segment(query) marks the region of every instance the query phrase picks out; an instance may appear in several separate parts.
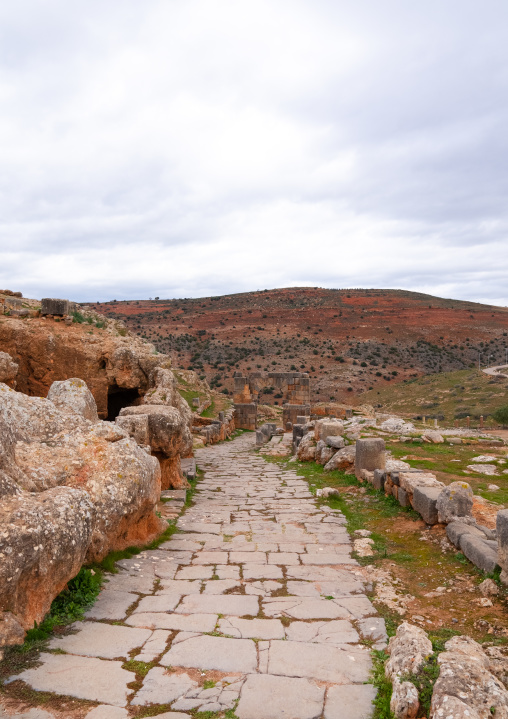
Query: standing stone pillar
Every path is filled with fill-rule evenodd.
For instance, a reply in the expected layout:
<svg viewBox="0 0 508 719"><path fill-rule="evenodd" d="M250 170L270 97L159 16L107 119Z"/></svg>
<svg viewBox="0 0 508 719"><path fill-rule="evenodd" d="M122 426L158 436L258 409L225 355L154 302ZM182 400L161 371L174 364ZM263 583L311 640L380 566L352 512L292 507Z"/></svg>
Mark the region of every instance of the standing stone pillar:
<svg viewBox="0 0 508 719"><path fill-rule="evenodd" d="M480 417L480 428L483 428L484 426L484 418L482 414Z"/></svg>
<svg viewBox="0 0 508 719"><path fill-rule="evenodd" d="M470 416L467 416L466 419L467 428L469 429L470 427Z"/></svg>
<svg viewBox="0 0 508 719"><path fill-rule="evenodd" d="M363 479L362 471L365 470L372 472L377 469L380 470L385 470L385 443L383 439L379 438L366 438L362 439L358 439L356 443L355 473L357 478L361 480Z"/></svg>

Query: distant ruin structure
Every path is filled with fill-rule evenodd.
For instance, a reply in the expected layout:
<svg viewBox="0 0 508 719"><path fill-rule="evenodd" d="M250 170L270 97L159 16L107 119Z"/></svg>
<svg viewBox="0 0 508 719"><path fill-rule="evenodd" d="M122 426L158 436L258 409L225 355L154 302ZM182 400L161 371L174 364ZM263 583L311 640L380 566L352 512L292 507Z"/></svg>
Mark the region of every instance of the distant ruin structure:
<svg viewBox="0 0 508 719"><path fill-rule="evenodd" d="M277 398L283 408L283 424L290 422L295 423L298 415L310 416L310 379L308 374L303 372L255 372L247 376L237 372L234 376L234 387L233 400L236 412L236 427L244 429L256 429L257 405L261 402L263 394L267 394L266 389Z"/></svg>

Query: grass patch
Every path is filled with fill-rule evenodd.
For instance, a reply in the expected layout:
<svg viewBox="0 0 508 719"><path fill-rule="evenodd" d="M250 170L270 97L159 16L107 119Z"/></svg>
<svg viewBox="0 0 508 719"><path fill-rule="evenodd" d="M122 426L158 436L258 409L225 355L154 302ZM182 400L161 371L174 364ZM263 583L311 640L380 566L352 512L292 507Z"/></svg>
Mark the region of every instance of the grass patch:
<svg viewBox="0 0 508 719"><path fill-rule="evenodd" d="M157 663L153 662L148 663L131 659L123 663L122 668L135 673L135 674L141 678L144 678L148 673Z"/></svg>
<svg viewBox="0 0 508 719"><path fill-rule="evenodd" d="M215 407L215 401L212 397L211 402L211 403L201 414L201 416L207 418L214 418L216 414Z"/></svg>
<svg viewBox="0 0 508 719"><path fill-rule="evenodd" d="M371 682L377 689L377 694L373 702L374 708L373 719L393 719L393 715L390 709L390 703L392 692L392 684L385 676L385 664L389 656L386 651L372 650L372 655L373 667L371 673Z"/></svg>

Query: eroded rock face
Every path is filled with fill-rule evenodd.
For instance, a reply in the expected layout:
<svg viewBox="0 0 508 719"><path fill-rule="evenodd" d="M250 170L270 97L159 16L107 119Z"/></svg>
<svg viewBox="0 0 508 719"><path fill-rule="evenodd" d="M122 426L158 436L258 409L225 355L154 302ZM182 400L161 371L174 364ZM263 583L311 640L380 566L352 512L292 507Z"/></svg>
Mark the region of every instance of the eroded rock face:
<svg viewBox="0 0 508 719"><path fill-rule="evenodd" d="M68 391L60 383L52 394L61 400L62 409L47 399L26 396L0 383L0 574L0 613L11 612L16 622L25 629L42 620L53 599L78 572L83 563L101 559L112 550L149 541L160 533L163 524L154 512L160 495L160 468L157 459L148 453L115 424L85 418L92 406L86 388L79 386L76 393ZM0 622L0 642L7 643L13 635L11 621Z"/></svg>
<svg viewBox="0 0 508 719"><path fill-rule="evenodd" d="M51 386L46 398L54 403L57 408L65 412L79 415L92 422L98 422L97 406L94 397L83 380L76 378L72 378L67 380L54 382Z"/></svg>
<svg viewBox="0 0 508 719"><path fill-rule="evenodd" d="M327 464L332 457L336 451L334 448L328 446L325 441L319 440L316 445L315 458L316 462L323 465Z"/></svg>
<svg viewBox="0 0 508 719"><path fill-rule="evenodd" d="M54 598L79 571L85 559L92 535L96 514L92 500L86 491L67 487L56 487L39 494L22 493L5 498L0 503L0 524L2 531L0 538L0 551L2 558L0 565L0 616L9 611L17 623L25 630L33 626L34 621L40 622L47 612ZM0 622L0 632L6 632L0 638L0 644L18 643L22 641L12 642L12 619L7 623Z"/></svg>
<svg viewBox="0 0 508 719"><path fill-rule="evenodd" d="M393 689L390 704L390 710L397 719L414 719L417 715L420 703L419 704L418 692L415 686L412 682L406 681L401 682L397 675L393 682Z"/></svg>
<svg viewBox="0 0 508 719"><path fill-rule="evenodd" d="M87 384L96 402L100 419L108 418L108 397L111 391L126 390L138 391L140 398L152 387L152 376L159 367L170 367L170 359L166 355L156 354L152 345L128 333L118 322L97 316L105 327L90 334L89 323L66 325L62 322L39 318L31 318L27 321L14 318L5 318L0 325L0 346L10 354L11 361L18 364L17 389L30 396L46 397L53 382L78 377ZM12 378L6 382L12 385Z"/></svg>
<svg viewBox="0 0 508 719"><path fill-rule="evenodd" d="M13 388L16 386L16 378L18 371L18 364L14 362L11 356L5 352L0 352L0 382L2 382Z"/></svg>
<svg viewBox="0 0 508 719"><path fill-rule="evenodd" d="M439 719L451 716L484 719L489 719L493 716L503 719L508 718L508 692L502 683L490 670L490 660L478 643L466 636L454 637L445 643L445 650L439 656L440 673L434 687L430 713L431 719Z"/></svg>

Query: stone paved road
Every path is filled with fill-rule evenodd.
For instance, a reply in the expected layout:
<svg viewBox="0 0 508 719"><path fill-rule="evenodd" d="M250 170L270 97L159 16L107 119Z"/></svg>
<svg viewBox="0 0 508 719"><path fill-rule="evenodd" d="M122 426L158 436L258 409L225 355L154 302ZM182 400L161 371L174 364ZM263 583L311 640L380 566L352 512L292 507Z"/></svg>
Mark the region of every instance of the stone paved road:
<svg viewBox="0 0 508 719"><path fill-rule="evenodd" d="M136 715L141 706L162 705L159 719L181 719L191 710L221 712L233 708L240 719L363 719L370 716L374 688L368 684L371 651L361 642L362 637L384 646L384 625L365 595L342 514L327 507L317 508L306 482L294 470L284 471L253 452L254 436L249 433L233 441L197 451L198 465L207 472L198 487L195 504L178 521L179 532L158 549L120 562L121 571L111 577L85 621L75 624L76 633L51 640L49 651L42 655L42 664L18 676L35 689L96 701L100 705L87 714L87 719L122 719ZM134 693L129 685L136 677L123 663L131 659L154 663Z"/></svg>

